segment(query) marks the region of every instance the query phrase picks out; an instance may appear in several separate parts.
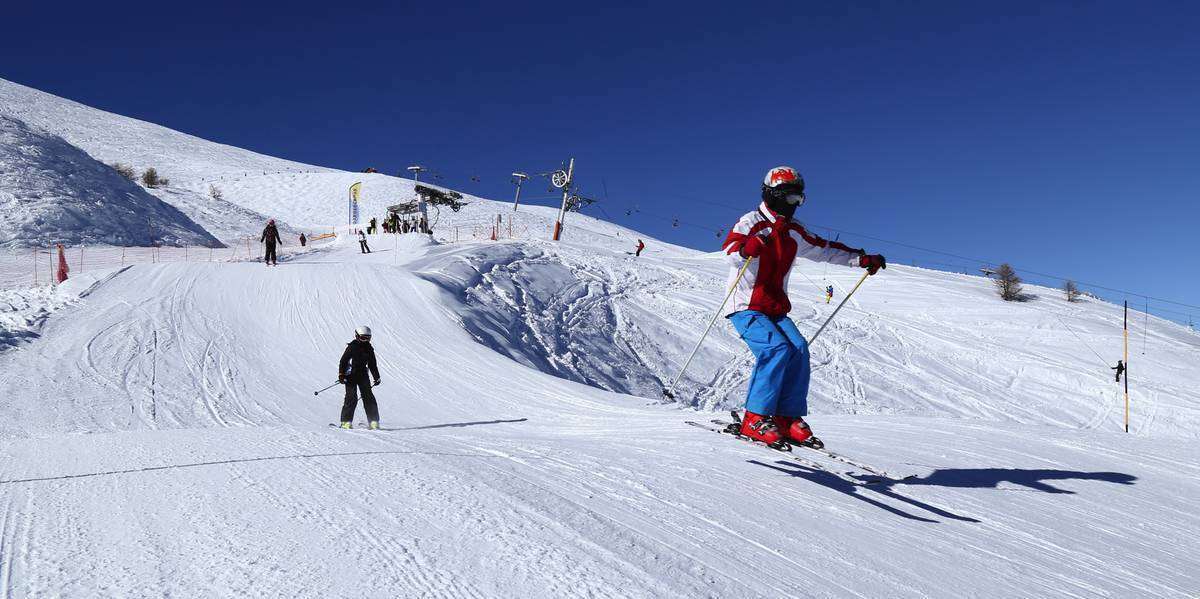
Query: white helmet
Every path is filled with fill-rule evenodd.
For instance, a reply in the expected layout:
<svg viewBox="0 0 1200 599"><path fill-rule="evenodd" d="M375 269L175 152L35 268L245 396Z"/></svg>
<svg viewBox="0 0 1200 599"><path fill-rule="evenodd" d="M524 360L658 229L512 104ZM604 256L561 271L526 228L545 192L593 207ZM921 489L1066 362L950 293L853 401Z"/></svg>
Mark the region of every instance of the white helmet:
<svg viewBox="0 0 1200 599"><path fill-rule="evenodd" d="M363 325L356 328L355 331L355 336L361 338L370 338L372 333L371 334L371 329L367 326Z"/></svg>
<svg viewBox="0 0 1200 599"><path fill-rule="evenodd" d="M803 178L797 170L789 166L780 166L771 169L764 177L763 186L773 188L787 183L803 185Z"/></svg>
<svg viewBox="0 0 1200 599"><path fill-rule="evenodd" d="M764 179L762 188L764 201L767 201L769 206L787 206L796 207L803 204L806 198L804 190L805 186L803 178L795 168L788 166L779 166L769 170Z"/></svg>

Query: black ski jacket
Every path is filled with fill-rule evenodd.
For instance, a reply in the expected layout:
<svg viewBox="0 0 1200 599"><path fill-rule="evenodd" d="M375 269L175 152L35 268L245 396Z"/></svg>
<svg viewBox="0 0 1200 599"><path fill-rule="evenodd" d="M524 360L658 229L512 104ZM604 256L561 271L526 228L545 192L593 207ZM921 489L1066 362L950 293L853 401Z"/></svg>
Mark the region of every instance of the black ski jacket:
<svg viewBox="0 0 1200 599"><path fill-rule="evenodd" d="M380 378L374 350L370 343L356 339L348 343L339 363L339 373L345 375L352 380L365 380L369 372L376 379Z"/></svg>
<svg viewBox="0 0 1200 599"><path fill-rule="evenodd" d="M272 246L278 244L283 245L277 229L274 225L267 225L263 231L260 241Z"/></svg>

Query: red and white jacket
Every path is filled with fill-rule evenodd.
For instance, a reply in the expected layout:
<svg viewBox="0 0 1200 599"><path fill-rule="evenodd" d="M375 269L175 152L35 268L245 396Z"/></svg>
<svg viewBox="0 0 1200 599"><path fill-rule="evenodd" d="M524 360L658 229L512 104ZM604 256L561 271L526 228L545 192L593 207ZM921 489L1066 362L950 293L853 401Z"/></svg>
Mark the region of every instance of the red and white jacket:
<svg viewBox="0 0 1200 599"><path fill-rule="evenodd" d="M761 203L757 210L744 215L733 228L724 241L723 248L731 265L727 287L732 286L744 261L739 252L745 242L753 235L762 236L766 242L761 255L751 261L733 293L730 314L747 309L761 312L769 316L784 316L790 311L791 305L787 293L788 282L795 256L801 256L810 260L844 265L859 266L859 259L865 252L860 249L854 249L835 241L831 242L809 232L799 221L782 217Z"/></svg>

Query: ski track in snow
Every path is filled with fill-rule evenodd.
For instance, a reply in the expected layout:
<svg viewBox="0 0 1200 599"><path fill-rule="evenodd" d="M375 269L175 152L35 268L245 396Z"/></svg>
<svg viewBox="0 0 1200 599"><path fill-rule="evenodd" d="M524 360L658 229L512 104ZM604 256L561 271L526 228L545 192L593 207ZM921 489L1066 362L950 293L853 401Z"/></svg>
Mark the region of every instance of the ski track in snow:
<svg viewBox="0 0 1200 599"><path fill-rule="evenodd" d="M814 426L843 453L918 479L862 488L757 447L744 446L683 425L681 408L577 384L566 378L601 375L587 323L602 322L630 358L606 357L614 366L649 368L643 344L665 326L643 311L667 267L622 264L619 259L585 261L539 244L440 246L413 237L375 241L403 252L366 255L336 244L270 271L258 264L164 264L131 266L49 317L29 344L0 354L0 386L9 400L2 430L0 581L8 596L116 594L126 596L208 595L501 597L514 595L620 597L771 596L841 597L1002 595L1187 597L1196 590L1199 470L1192 438L1154 435L1164 409L1159 389L1147 391L1140 435L1093 429L1113 417L1081 403L1075 429L1023 409L1017 418L978 406L976 419L887 415L814 415ZM949 337L873 318L833 327L813 353L819 376L835 386L837 403L869 406L879 384L859 364L867 354L902 373L919 370L912 357ZM361 321L372 323L385 383L377 389L385 422L404 430L378 432L330 430L340 399L337 388L315 398L310 390L327 385L348 330ZM470 330L500 316L518 339L537 339L564 379L507 360ZM979 372L996 387L978 391L966 384L973 372L951 363L938 376L964 396L1018 391L1030 373ZM738 354L713 350L710 362L724 365L709 386L740 387L751 362ZM699 312L673 333L677 360L709 317ZM800 306L796 320L815 327L823 313ZM725 351L736 338L719 331L714 348ZM565 315L549 324L536 321L545 308ZM499 311L472 311L503 296ZM802 457L844 468L814 452Z"/></svg>
<svg viewBox="0 0 1200 599"><path fill-rule="evenodd" d="M813 347L812 424L834 450L911 478L863 486L814 467L854 470L813 451L797 450L802 462L683 424L741 404L754 361L728 323L719 320L668 404L660 397L713 314L730 268L723 257L673 246L574 212L559 244L544 241L557 211L467 197L464 211L438 215L436 242L419 235L371 237L374 254L363 256L345 236L265 268L259 263L159 263L74 275L64 286L0 291L0 586L4 597L82 596L455 597L1196 597L1200 590L1200 392L1196 384L1200 336L1157 318L1133 323L1147 341L1131 362L1131 434L1122 434L1123 396L1096 350L1115 359L1121 343L1120 307L1096 301L1067 304L1054 291L1030 285L1031 302L1000 303L985 279L895 265L867 280ZM96 110L0 80L0 115L67 154L158 168L173 184L151 193L222 239L257 235L264 217L319 230L341 218L347 186L361 180L364 219L413 194L411 181L385 175L343 172L271 158ZM355 324L373 326L384 382L376 391L387 432L334 430L341 389L311 394L333 381L335 363ZM859 278L861 270L798 261L792 282L793 319L810 336ZM483 242L498 214L505 217L518 239ZM0 271L24 277L29 256L0 256ZM628 254L638 236L649 246L638 259ZM838 289L833 305L823 303L827 283ZM223 189L223 201L207 197L210 184Z"/></svg>

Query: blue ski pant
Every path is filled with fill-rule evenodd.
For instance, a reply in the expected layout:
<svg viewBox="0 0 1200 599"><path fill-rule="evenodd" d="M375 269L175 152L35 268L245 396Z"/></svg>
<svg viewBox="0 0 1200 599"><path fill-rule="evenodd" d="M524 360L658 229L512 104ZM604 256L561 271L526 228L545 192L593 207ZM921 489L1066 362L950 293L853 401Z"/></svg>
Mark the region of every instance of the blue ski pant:
<svg viewBox="0 0 1200 599"><path fill-rule="evenodd" d="M745 410L762 415L776 415L788 417L803 417L807 415L807 397L811 373L808 343L787 316L771 317L757 311L743 310L733 314L728 317L742 339L749 347L757 361L751 376Z"/></svg>

